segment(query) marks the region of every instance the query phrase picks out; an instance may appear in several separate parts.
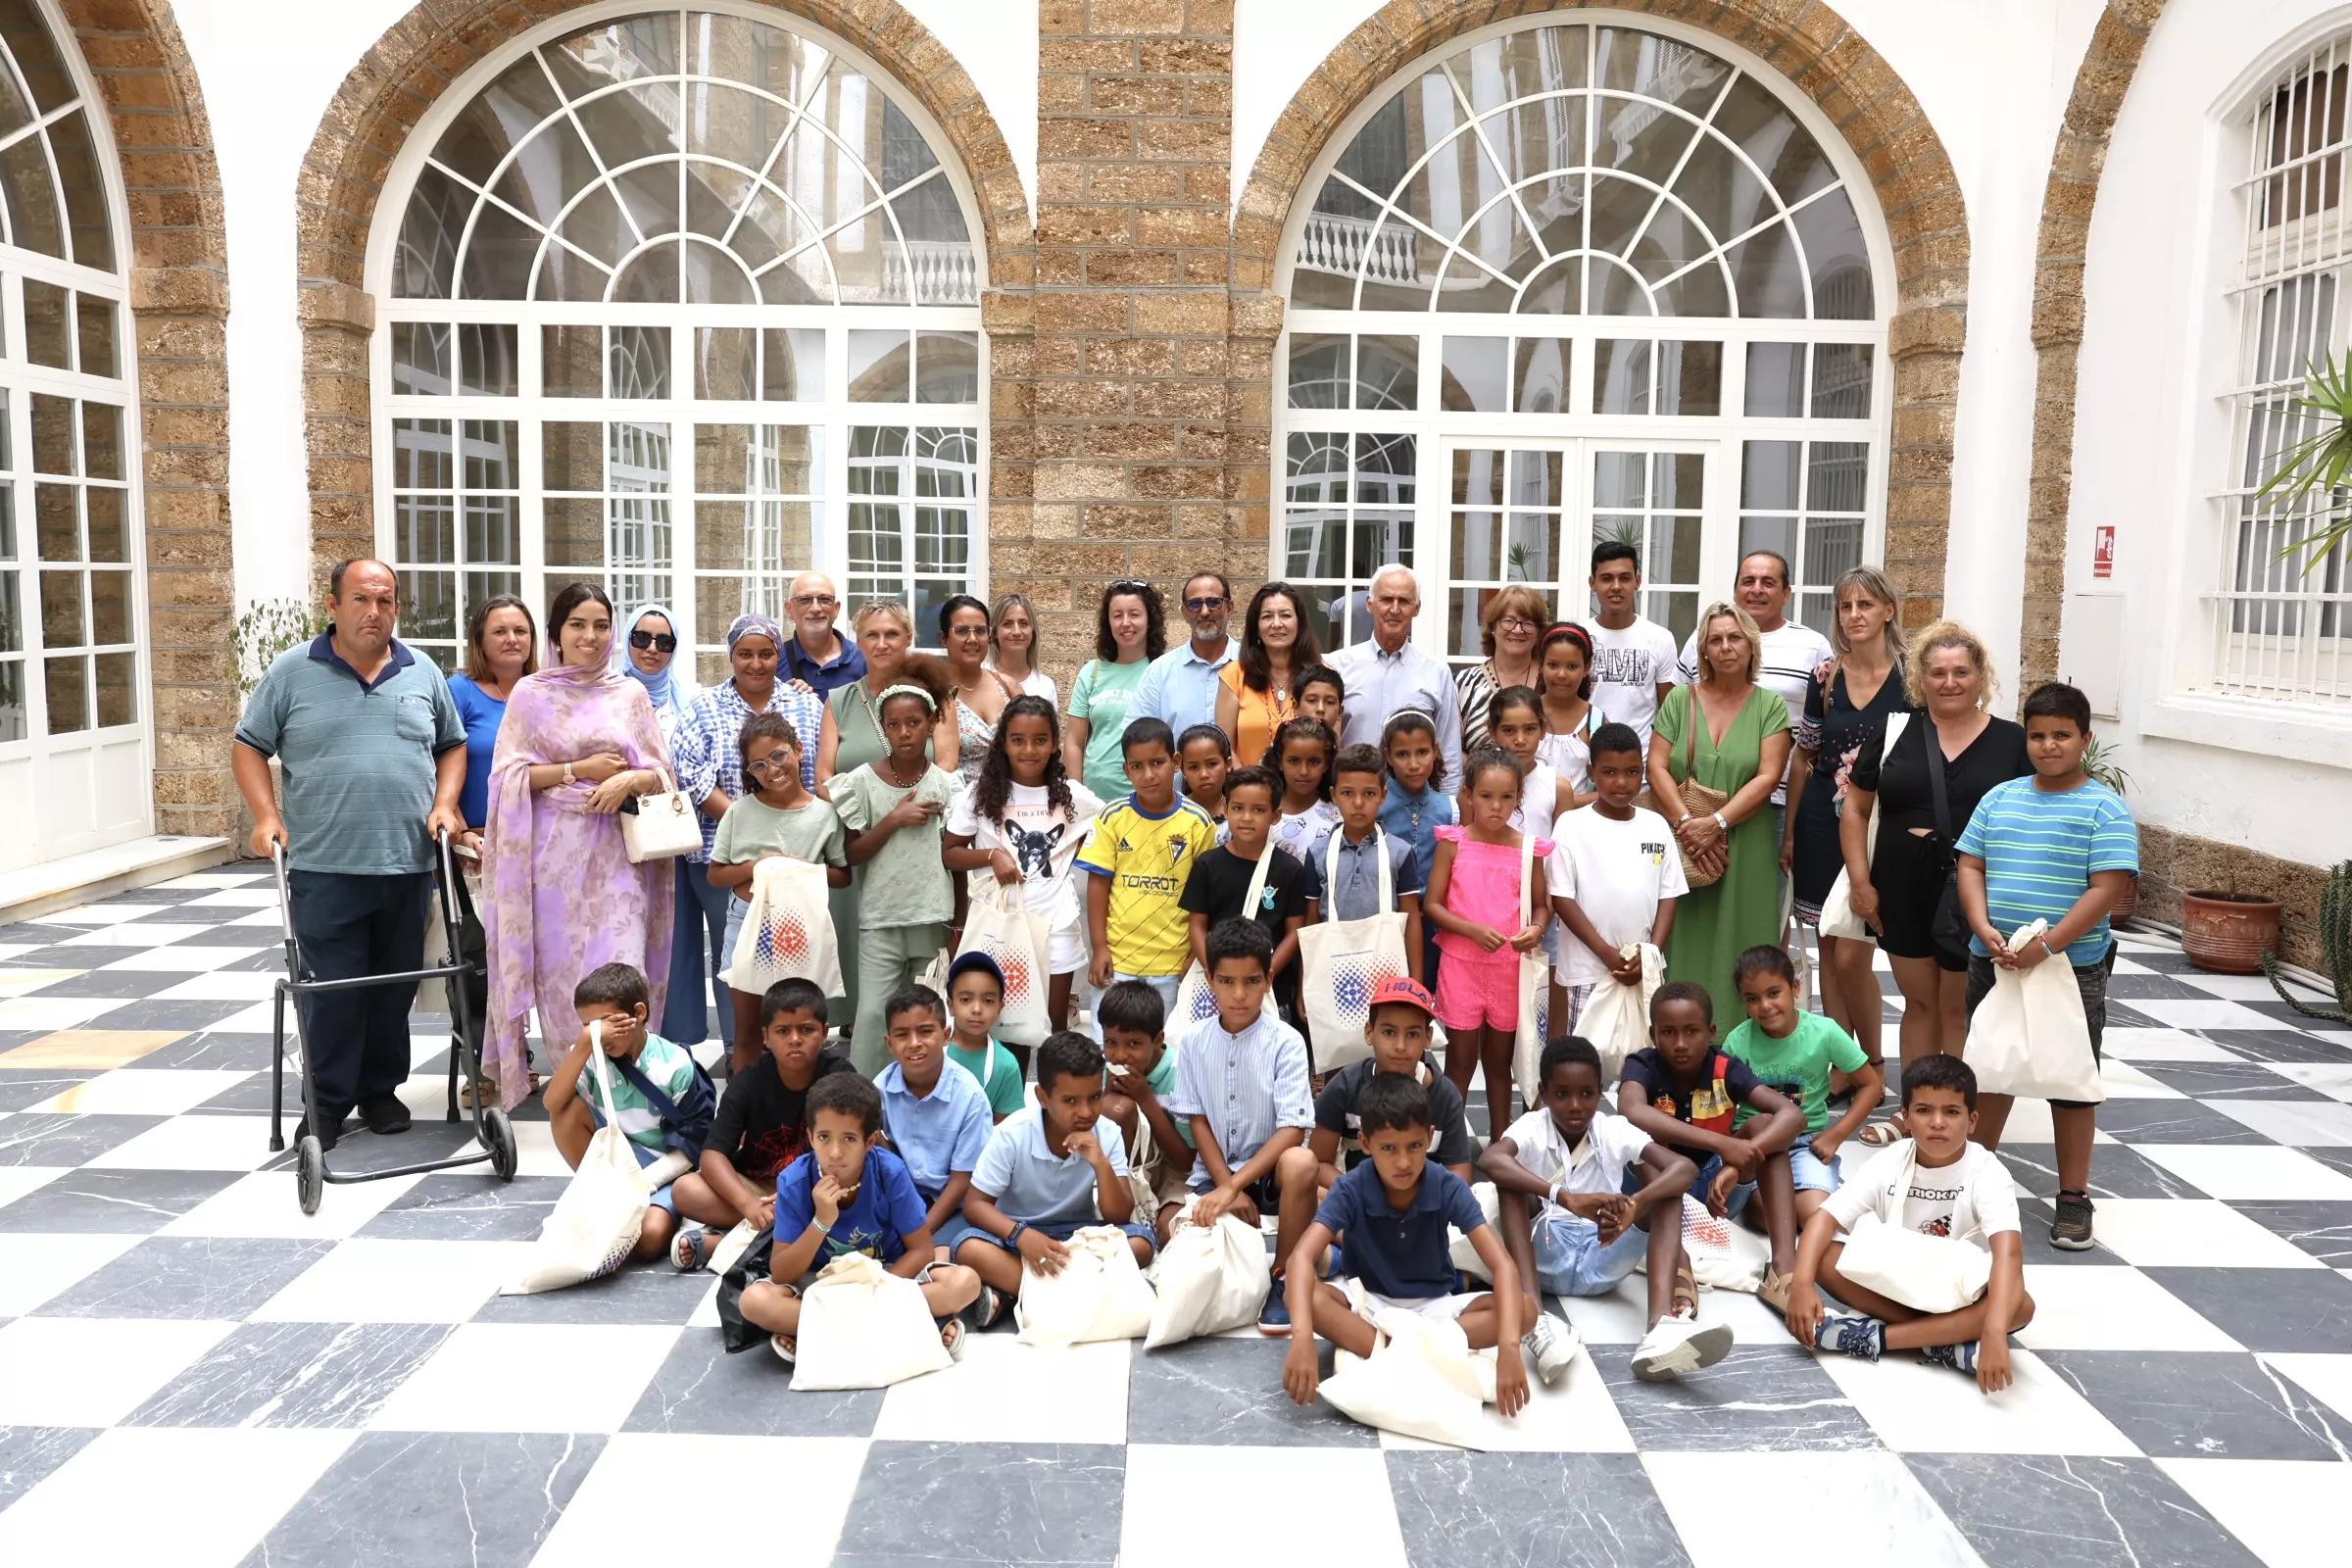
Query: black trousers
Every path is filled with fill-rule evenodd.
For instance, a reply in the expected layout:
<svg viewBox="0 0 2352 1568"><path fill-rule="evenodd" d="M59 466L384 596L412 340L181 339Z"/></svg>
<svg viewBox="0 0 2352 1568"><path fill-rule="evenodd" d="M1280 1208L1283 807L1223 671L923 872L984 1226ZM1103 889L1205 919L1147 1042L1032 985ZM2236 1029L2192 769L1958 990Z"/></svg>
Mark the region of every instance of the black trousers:
<svg viewBox="0 0 2352 1568"><path fill-rule="evenodd" d="M328 980L416 969L421 966L426 901L432 886L432 874L368 875L290 870L291 919L312 979ZM314 995L303 1003L318 1112L324 1123L334 1126L358 1103L395 1093L411 1073L409 1016L417 986L412 982Z"/></svg>

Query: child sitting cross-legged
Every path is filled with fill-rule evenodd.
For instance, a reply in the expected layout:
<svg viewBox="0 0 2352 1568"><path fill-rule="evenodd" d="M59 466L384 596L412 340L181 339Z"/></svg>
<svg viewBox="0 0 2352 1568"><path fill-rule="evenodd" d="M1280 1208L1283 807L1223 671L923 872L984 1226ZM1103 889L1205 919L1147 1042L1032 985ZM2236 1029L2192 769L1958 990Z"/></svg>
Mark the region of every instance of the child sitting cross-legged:
<svg viewBox="0 0 2352 1568"><path fill-rule="evenodd" d="M1805 1224L1787 1310L1788 1327L1800 1344L1875 1361L1886 1349L1918 1349L1926 1360L1975 1377L1984 1395L1997 1394L2013 1380L2007 1336L2028 1326L2035 1310L2023 1280L2020 1215L2014 1183L1997 1155L1976 1143L1978 1094L1975 1073L1958 1055L1933 1054L1917 1058L1903 1069L1903 1107L1912 1138L1883 1150L1825 1201ZM1867 1212L1886 1225L1984 1249L1993 1257L1987 1287L1975 1300L1953 1312L1922 1313L1845 1279L1838 1268L1845 1248L1838 1238ZM1861 1316L1827 1313L1820 1293L1826 1290Z"/></svg>
<svg viewBox="0 0 2352 1568"><path fill-rule="evenodd" d="M1339 1269L1359 1283L1371 1309L1401 1308L1426 1318L1458 1323L1471 1348L1496 1348L1495 1404L1506 1417L1517 1414L1529 1397L1520 1328L1526 1304L1515 1265L1464 1181L1429 1158L1433 1131L1428 1090L1399 1073L1375 1075L1358 1100L1361 1134L1368 1158L1335 1183L1290 1255L1285 1282L1292 1346L1284 1366L1284 1388L1298 1405L1311 1404L1319 1381L1315 1338L1318 1330L1338 1348L1359 1357L1372 1355L1377 1339L1372 1321L1355 1311L1346 1291L1316 1277L1317 1261L1340 1234L1348 1237ZM1448 1225L1465 1233L1495 1282L1492 1294L1459 1295L1449 1250Z"/></svg>
<svg viewBox="0 0 2352 1568"><path fill-rule="evenodd" d="M1608 1294L1646 1258L1649 1335L1636 1352L1633 1370L1644 1380L1659 1381L1723 1359L1735 1339L1730 1324L1700 1325L1676 1317L1675 1283L1686 1267L1681 1238L1682 1198L1695 1178L1692 1162L1633 1126L1626 1117L1599 1114L1603 1094L1599 1054L1589 1041L1574 1037L1549 1041L1541 1058L1537 1103L1482 1153L1479 1169L1496 1186L1502 1234L1535 1312L1538 1289L1563 1296L1594 1297ZM1533 1335L1538 1372L1550 1384L1573 1362L1577 1340L1539 1314ZM1628 1195L1628 1170L1639 1172L1642 1184Z"/></svg>
<svg viewBox="0 0 2352 1568"><path fill-rule="evenodd" d="M789 1363L796 1359L802 1298L827 1264L845 1254L863 1253L883 1262L892 1274L917 1282L951 1354L960 1355L963 1324L954 1316L980 1296L980 1280L970 1269L936 1262L924 1205L903 1160L875 1142L883 1109L876 1087L853 1073L831 1074L812 1085L808 1096L812 1149L792 1162L778 1178L768 1277L746 1285L739 1303L745 1320L772 1334L775 1353Z"/></svg>
<svg viewBox="0 0 2352 1568"><path fill-rule="evenodd" d="M645 1260L664 1255L676 1231L677 1210L674 1184L710 1136L715 1099L688 1051L648 1030L650 996L644 975L627 963L613 962L595 969L578 981L572 1000L584 1023L575 1044L545 1088L544 1101L559 1152L576 1170L597 1129L611 1122L624 1133L640 1166L655 1170L656 1187L632 1256ZM589 1067L591 1025L598 1025L612 1082L610 1103L598 1104L596 1073Z"/></svg>
<svg viewBox="0 0 2352 1568"><path fill-rule="evenodd" d="M1174 1218L1189 1191L1186 1182L1195 1161L1188 1119L1171 1115L1165 1104L1175 1086L1176 1058L1164 1038L1164 1009L1155 991L1146 983L1118 982L1104 992L1096 1009L1107 1065L1102 1113L1118 1125L1129 1153L1130 1182L1135 1191L1140 1219L1150 1220L1162 1243L1172 1234Z"/></svg>
<svg viewBox="0 0 2352 1568"><path fill-rule="evenodd" d="M894 1059L874 1080L881 1094L883 1125L890 1147L905 1163L926 1207L926 1222L943 1262L950 1258L965 1228L960 1211L980 1155L994 1125L986 1096L970 1073L947 1060L946 1006L929 987L915 984L892 995L884 1004L885 1037Z"/></svg>
<svg viewBox="0 0 2352 1568"><path fill-rule="evenodd" d="M986 1288L976 1316L983 1329L998 1319L1005 1301L1018 1297L1024 1262L1048 1276L1058 1272L1068 1257L1067 1240L1081 1228L1106 1223L1125 1232L1138 1264L1149 1264L1156 1249L1152 1226L1136 1221L1124 1147L1117 1125L1101 1115L1105 1062L1100 1049L1084 1035L1067 1031L1049 1036L1037 1052L1036 1103L997 1125L983 1150L963 1205L967 1227L956 1250L956 1260L973 1268Z"/></svg>
<svg viewBox="0 0 2352 1568"><path fill-rule="evenodd" d="M1394 1072L1421 1084L1428 1091L1434 1137L1430 1157L1469 1182L1477 1150L1466 1123L1466 1109L1459 1092L1445 1075L1432 1072L1423 1058L1433 1037L1434 1002L1426 988L1401 975L1384 980L1375 987L1369 1004L1365 1036L1372 1054L1333 1073L1315 1099L1315 1125L1308 1142L1319 1167L1316 1200L1366 1157L1360 1142L1359 1099L1375 1074Z"/></svg>
<svg viewBox="0 0 2352 1568"><path fill-rule="evenodd" d="M812 981L791 977L771 985L760 999L760 1056L729 1080L695 1170L680 1176L672 1187L678 1214L697 1223L680 1227L670 1252L672 1264L689 1273L706 1266L719 1240L706 1226L723 1233L742 1220L761 1229L772 1223L776 1181L784 1169L809 1148L808 1097L814 1083L830 1075L855 1072L848 1057L825 1049L829 1004L822 989Z"/></svg>
<svg viewBox="0 0 2352 1568"><path fill-rule="evenodd" d="M1276 1258L1287 1258L1307 1210L1285 1195L1314 1193L1317 1163L1304 1139L1313 1119L1305 1043L1297 1031L1261 1011L1273 951L1272 939L1259 922L1237 916L1212 927L1206 941L1207 973L1218 1013L1199 1023L1181 1040L1174 1092L1165 1102L1171 1115L1188 1118L1197 1156L1188 1183L1197 1200L1190 1222L1210 1227L1227 1212L1255 1228L1268 1208L1282 1218ZM1280 1289L1271 1292L1259 1328L1272 1336L1289 1331Z"/></svg>

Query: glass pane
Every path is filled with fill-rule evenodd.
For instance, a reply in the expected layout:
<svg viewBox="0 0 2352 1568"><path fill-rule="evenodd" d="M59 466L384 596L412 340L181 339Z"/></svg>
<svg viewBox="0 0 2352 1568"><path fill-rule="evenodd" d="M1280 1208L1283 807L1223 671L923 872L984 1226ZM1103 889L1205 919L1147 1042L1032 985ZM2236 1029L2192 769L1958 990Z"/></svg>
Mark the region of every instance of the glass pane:
<svg viewBox="0 0 2352 1568"><path fill-rule="evenodd" d="M127 644L133 640L131 617L131 583L128 571L93 571L88 574L91 617L91 643L95 646Z"/></svg>
<svg viewBox="0 0 2352 1568"><path fill-rule="evenodd" d="M1602 415L1648 415L1651 411L1650 396L1651 345L1647 340L1596 339L1592 388L1593 412Z"/></svg>
<svg viewBox="0 0 2352 1568"><path fill-rule="evenodd" d="M593 492L603 490L603 426L594 422L549 420L543 425L542 446L543 487L550 491Z"/></svg>
<svg viewBox="0 0 2352 1568"><path fill-rule="evenodd" d="M675 303L679 297L678 254L675 242L654 246L639 253L614 279L610 291L612 298L623 303Z"/></svg>
<svg viewBox="0 0 2352 1568"><path fill-rule="evenodd" d="M82 434L83 471L89 477L111 479L124 478L122 445L122 411L118 407L85 401L80 406Z"/></svg>
<svg viewBox="0 0 2352 1568"><path fill-rule="evenodd" d="M88 660L83 657L50 658L45 661L45 687L47 702L47 730L52 735L81 732L90 727L86 687Z"/></svg>
<svg viewBox="0 0 2352 1568"><path fill-rule="evenodd" d="M393 482L396 489L442 490L452 488L451 422L439 419L394 419Z"/></svg>
<svg viewBox="0 0 2352 1568"><path fill-rule="evenodd" d="M1642 594L1642 612L1667 628L1673 640L1679 645L1689 639L1695 626L1699 597L1696 592L1671 592L1649 591Z"/></svg>
<svg viewBox="0 0 2352 1568"><path fill-rule="evenodd" d="M454 563L456 559L455 504L447 495L395 496L393 553L397 561L432 564Z"/></svg>
<svg viewBox="0 0 2352 1568"><path fill-rule="evenodd" d="M502 495L468 495L466 500L466 561L470 564L519 564L522 559L517 497Z"/></svg>
<svg viewBox="0 0 2352 1568"><path fill-rule="evenodd" d="M1754 342L1747 346L1744 411L1747 416L1762 417L1800 417L1804 415L1805 344ZM1867 378L1867 361L1863 369Z"/></svg>
<svg viewBox="0 0 2352 1568"><path fill-rule="evenodd" d="M1569 371L1570 340L1551 338L1522 338L1515 345L1512 409L1524 413L1556 413L1563 410Z"/></svg>
<svg viewBox="0 0 2352 1568"><path fill-rule="evenodd" d="M1798 507L1797 490L1800 443L1792 441L1748 441L1743 444L1741 502L1742 508L1793 511Z"/></svg>
<svg viewBox="0 0 2352 1568"><path fill-rule="evenodd" d="M848 334L849 358L849 397L852 402L904 403L910 401L909 337L904 330L851 329Z"/></svg>
<svg viewBox="0 0 2352 1568"><path fill-rule="evenodd" d="M1502 412L1506 410L1508 343L1506 339L1446 336L1442 341L1441 407L1447 412Z"/></svg>
<svg viewBox="0 0 2352 1568"><path fill-rule="evenodd" d="M454 571L399 571L400 633L404 640L454 641L458 635L459 617Z"/></svg>
<svg viewBox="0 0 2352 1568"><path fill-rule="evenodd" d="M1698 579L1701 524L1698 516L1675 514L1652 516L1649 529L1650 548L1645 557L1649 576L1663 582L1690 583Z"/></svg>
<svg viewBox="0 0 2352 1568"><path fill-rule="evenodd" d="M70 291L61 286L28 277L23 282L26 355L32 364L64 369L71 368L69 320Z"/></svg>
<svg viewBox="0 0 2352 1568"><path fill-rule="evenodd" d="M603 394L602 365L602 328L591 325L549 325L542 326L542 385L545 396L597 398Z"/></svg>
<svg viewBox="0 0 2352 1568"><path fill-rule="evenodd" d="M695 397L701 400L744 401L756 397L756 329L747 327L696 327Z"/></svg>
<svg viewBox="0 0 2352 1568"><path fill-rule="evenodd" d="M484 300L520 300L527 296L529 282L543 233L498 206L479 204L458 267L458 291L461 298Z"/></svg>
<svg viewBox="0 0 2352 1568"><path fill-rule="evenodd" d="M20 572L0 572L0 653L15 653L24 651L24 632L20 587Z"/></svg>
<svg viewBox="0 0 2352 1568"><path fill-rule="evenodd" d="M1713 416L1721 414L1722 344L1714 342L1666 342L1659 344L1656 412L1661 416Z"/></svg>
<svg viewBox="0 0 2352 1568"><path fill-rule="evenodd" d="M762 329L761 398L770 401L818 401L826 396L825 358L825 332L820 328Z"/></svg>
<svg viewBox="0 0 2352 1568"><path fill-rule="evenodd" d="M48 136L66 205L74 262L104 271L114 271L114 251L101 175L83 111L79 109L48 127Z"/></svg>
<svg viewBox="0 0 2352 1568"><path fill-rule="evenodd" d="M1732 247L1725 255L1735 280L1740 316L1752 318L1801 318L1807 316L1807 287L1787 223L1776 223Z"/></svg>
<svg viewBox="0 0 2352 1568"><path fill-rule="evenodd" d="M1816 442L1809 445L1806 508L1814 512L1861 513L1864 507L1868 448L1866 443Z"/></svg>
<svg viewBox="0 0 2352 1568"><path fill-rule="evenodd" d="M667 399L670 395L670 330L663 326L614 326L611 329L608 359L610 376L608 396L616 399Z"/></svg>
<svg viewBox="0 0 2352 1568"><path fill-rule="evenodd" d="M1289 407L1332 409L1347 407L1351 340L1348 334L1316 334L1300 333L1293 335L1289 361Z"/></svg>
<svg viewBox="0 0 2352 1568"><path fill-rule="evenodd" d="M1703 506L1703 458L1696 454L1660 453L1653 458L1651 505L1660 510L1695 511Z"/></svg>
<svg viewBox="0 0 2352 1568"><path fill-rule="evenodd" d="M1556 582L1558 574L1556 557L1557 531L1553 517L1546 513L1514 513L1510 514L1506 534L1503 575L1506 581L1540 584L1547 587Z"/></svg>
<svg viewBox="0 0 2352 1568"><path fill-rule="evenodd" d="M512 323L465 323L458 327L463 391L469 394L503 397L514 396L517 390L517 327Z"/></svg>
<svg viewBox="0 0 2352 1568"><path fill-rule="evenodd" d="M116 353L116 310L113 302L78 292L75 297L79 368L84 373L112 378L119 374Z"/></svg>
<svg viewBox="0 0 2352 1568"><path fill-rule="evenodd" d="M1770 551L1792 563L1798 559L1798 520L1792 516L1744 516L1740 518L1740 549L1742 559L1753 552ZM1804 575L1799 581L1814 580Z"/></svg>
<svg viewBox="0 0 2352 1568"><path fill-rule="evenodd" d="M469 490L512 490L519 485L519 447L515 420L466 420L462 425L465 487Z"/></svg>
<svg viewBox="0 0 2352 1568"><path fill-rule="evenodd" d="M1418 405L1418 338L1403 336L1367 336L1358 339L1355 383L1355 407L1359 409L1410 411Z"/></svg>
<svg viewBox="0 0 2352 1568"><path fill-rule="evenodd" d="M100 563L126 564L130 561L127 545L126 494L123 490L103 486L87 486L83 493L89 561Z"/></svg>
<svg viewBox="0 0 2352 1568"><path fill-rule="evenodd" d="M1863 418L1870 415L1873 347L1866 344L1819 344L1814 349L1811 414L1815 418Z"/></svg>
<svg viewBox="0 0 2352 1568"><path fill-rule="evenodd" d="M1494 580L1501 576L1502 546L1501 542L1502 518L1500 514L1487 511L1453 511L1450 514L1449 540L1454 577L1464 580Z"/></svg>
<svg viewBox="0 0 2352 1568"><path fill-rule="evenodd" d="M1831 190L1794 214L1793 220L1804 246L1811 274L1814 317L1831 319L1868 319L1875 314L1868 253L1853 206L1843 190Z"/></svg>
<svg viewBox="0 0 2352 1568"><path fill-rule="evenodd" d="M597 498L551 498L543 501L543 549L548 567L580 567L601 568L605 563L604 503Z"/></svg>
<svg viewBox="0 0 2352 1568"><path fill-rule="evenodd" d="M1647 501L1648 461L1644 453L1601 451L1594 454L1594 479L1592 504L1597 510L1644 508Z"/></svg>
<svg viewBox="0 0 2352 1568"><path fill-rule="evenodd" d="M0 742L19 741L27 737L28 728L24 690L24 663L21 661L0 662ZM5 596L7 603L0 603L0 610L13 606L13 583L0 585L0 596Z"/></svg>
<svg viewBox="0 0 2352 1568"><path fill-rule="evenodd" d="M1408 507L1415 498L1416 448L1414 437L1407 435L1359 434L1354 438L1355 458L1354 499L1362 503Z"/></svg>
<svg viewBox="0 0 2352 1568"><path fill-rule="evenodd" d="M0 152L0 198L5 198L11 241L26 249L61 259L65 256L65 238L42 136L34 133Z"/></svg>
<svg viewBox="0 0 2352 1568"><path fill-rule="evenodd" d="M420 172L405 214L395 257L393 291L395 298L445 299L453 296L458 243L475 197L441 170L428 166Z"/></svg>
<svg viewBox="0 0 2352 1568"><path fill-rule="evenodd" d="M929 404L975 404L979 402L979 344L976 332L930 332L917 333L915 402Z"/></svg>
<svg viewBox="0 0 2352 1568"><path fill-rule="evenodd" d="M82 560L75 509L76 486L63 484L40 484L35 487L36 540L38 559L49 562L72 562Z"/></svg>
<svg viewBox="0 0 2352 1568"><path fill-rule="evenodd" d="M43 639L45 646L54 649L72 648L85 645L82 589L84 573L76 570L45 570L40 573L40 586Z"/></svg>
<svg viewBox="0 0 2352 1568"><path fill-rule="evenodd" d="M1451 483L1451 501L1457 507L1498 508L1504 499L1507 454L1500 450L1484 448L1459 448L1454 451Z"/></svg>
<svg viewBox="0 0 2352 1568"><path fill-rule="evenodd" d="M395 394L446 396L452 389L452 331L446 323L393 322L391 329L391 360L392 389Z"/></svg>
<svg viewBox="0 0 2352 1568"><path fill-rule="evenodd" d="M1842 573L1861 564L1862 524L1859 520L1809 518L1805 530L1803 555L1799 570L1799 580L1805 584L1833 585Z"/></svg>

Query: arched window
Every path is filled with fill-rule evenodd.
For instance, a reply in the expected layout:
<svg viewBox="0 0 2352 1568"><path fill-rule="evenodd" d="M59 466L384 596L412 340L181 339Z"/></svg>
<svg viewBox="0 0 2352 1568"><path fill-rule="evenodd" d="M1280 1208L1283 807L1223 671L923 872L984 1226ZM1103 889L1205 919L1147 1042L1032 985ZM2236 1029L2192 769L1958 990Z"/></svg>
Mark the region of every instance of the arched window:
<svg viewBox="0 0 2352 1568"><path fill-rule="evenodd" d="M0 815L18 829L0 836L0 870L99 846L146 831L149 819L141 546L132 461L138 445L128 392L130 352L110 145L70 37L35 0L0 0Z"/></svg>
<svg viewBox="0 0 2352 1568"><path fill-rule="evenodd" d="M706 9L646 12L579 26L528 48L416 137L371 259L382 281L375 404L379 534L403 580L403 636L452 662L472 603L511 590L539 605L563 581L599 578L623 607L650 600L672 606L707 681L724 672L724 629L747 609L782 618L790 576L814 566L837 576L852 607L876 597L907 602L927 628L931 606L982 579L979 265L971 210L938 154L936 135L899 89L828 39L768 20Z"/></svg>
<svg viewBox="0 0 2352 1568"><path fill-rule="evenodd" d="M1770 548L1790 561L1800 593L1791 614L1826 629L1836 575L1878 552L1886 479L1885 253L1849 154L1783 86L1682 33L1607 23L1545 23L1478 34L1416 66L1358 115L1310 180L1312 206L1295 220L1279 479L1283 501L1270 569L1306 588L1328 617L1330 642L1367 637L1362 596L1380 564L1402 559L1451 597L1416 625L1432 647L1461 662L1480 656L1479 608L1503 584L1522 581L1555 593L1561 614L1583 616L1591 547L1612 537L1636 544L1646 574L1644 612L1686 637L1702 601L1726 596L1740 554Z"/></svg>
<svg viewBox="0 0 2352 1568"><path fill-rule="evenodd" d="M2236 185L2244 235L2231 288L2239 316L2238 354L2230 390L2233 435L2217 590L2206 595L2209 649L2188 683L2214 690L2326 705L2352 703L2352 550L2341 540L2316 558L2304 543L2352 508L2346 488L2296 495L2261 492L2297 443L2321 431L2327 420L2295 405L2310 370L2346 366L2352 315L2343 294L2352 254L2344 223L2343 180L2348 144L2347 100L2352 97L2352 37L2339 36L2301 55L2259 97L2245 122L2250 166Z"/></svg>

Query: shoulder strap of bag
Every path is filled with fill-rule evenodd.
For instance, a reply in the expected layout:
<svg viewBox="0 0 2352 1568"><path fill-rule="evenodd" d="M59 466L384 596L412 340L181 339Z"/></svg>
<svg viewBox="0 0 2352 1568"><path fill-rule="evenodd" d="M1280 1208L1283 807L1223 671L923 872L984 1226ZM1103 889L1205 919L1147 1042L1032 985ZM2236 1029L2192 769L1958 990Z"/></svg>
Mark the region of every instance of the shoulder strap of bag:
<svg viewBox="0 0 2352 1568"><path fill-rule="evenodd" d="M631 1085L647 1098L665 1122L674 1126L683 1122L685 1118L674 1102L638 1069L635 1064L626 1060L616 1059L612 1064Z"/></svg>
<svg viewBox="0 0 2352 1568"><path fill-rule="evenodd" d="M1688 694L1687 703L1685 746L1686 750L1686 765L1685 782L1694 781L1695 767L1695 741L1697 726L1705 722L1704 710L1698 697L1697 685L1693 684L1681 689Z"/></svg>
<svg viewBox="0 0 2352 1568"><path fill-rule="evenodd" d="M615 1108L606 1055L602 1049L602 1018L590 1021L590 1059L596 1082L604 1102L604 1108L609 1112Z"/></svg>
<svg viewBox="0 0 2352 1568"><path fill-rule="evenodd" d="M1270 838L1262 850L1249 884L1242 912L1247 918L1255 919L1274 855L1279 853Z"/></svg>
<svg viewBox="0 0 2352 1568"><path fill-rule="evenodd" d="M1535 835L1523 831L1520 860L1521 897L1520 902L1520 930L1532 923L1533 872Z"/></svg>
<svg viewBox="0 0 2352 1568"><path fill-rule="evenodd" d="M1948 852L1956 841L1951 826L1944 760L1939 739L1931 717L1923 732L1923 744L1937 834Z"/></svg>

